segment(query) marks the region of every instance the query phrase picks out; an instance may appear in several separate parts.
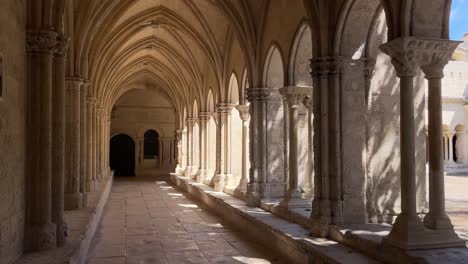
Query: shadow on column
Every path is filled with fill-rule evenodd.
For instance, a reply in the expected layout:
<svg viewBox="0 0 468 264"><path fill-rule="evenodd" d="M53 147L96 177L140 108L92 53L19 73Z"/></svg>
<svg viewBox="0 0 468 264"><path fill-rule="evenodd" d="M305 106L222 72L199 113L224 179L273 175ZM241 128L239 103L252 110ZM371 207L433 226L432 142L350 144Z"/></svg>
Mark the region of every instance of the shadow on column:
<svg viewBox="0 0 468 264"><path fill-rule="evenodd" d="M114 172L114 176L135 176L135 144L132 138L124 134L120 134L113 137L110 142L110 167Z"/></svg>

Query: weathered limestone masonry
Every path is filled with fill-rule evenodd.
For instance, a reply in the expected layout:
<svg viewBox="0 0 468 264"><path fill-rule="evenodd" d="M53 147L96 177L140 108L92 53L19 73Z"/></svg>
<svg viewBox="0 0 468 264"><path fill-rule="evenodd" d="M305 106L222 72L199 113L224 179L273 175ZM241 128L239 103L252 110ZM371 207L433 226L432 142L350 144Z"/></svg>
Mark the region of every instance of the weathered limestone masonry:
<svg viewBox="0 0 468 264"><path fill-rule="evenodd" d="M312 205L311 229L314 235L328 236L328 226L331 224L338 224L342 223L343 203L341 190L341 147L340 128L339 79L339 69L340 59L331 57L321 57L313 59L311 64L314 81L314 127L315 177L314 182L315 190L315 194Z"/></svg>
<svg viewBox="0 0 468 264"><path fill-rule="evenodd" d="M186 157L187 161L187 165L185 169L185 176L193 178L196 172L196 168L194 166L194 157L193 159L194 154L193 150L194 146L193 133L193 127L195 121L197 121L193 118L188 118L186 119L187 133L187 152Z"/></svg>
<svg viewBox="0 0 468 264"><path fill-rule="evenodd" d="M231 171L231 113L234 105L230 103L220 103L217 107L217 112L220 117L218 127L219 132L220 136L220 145L221 149L220 156L222 157L220 161L220 169L215 176L213 180L214 184L214 189L217 191L223 191L226 183L230 181L232 176Z"/></svg>
<svg viewBox="0 0 468 264"><path fill-rule="evenodd" d="M83 204L83 195L80 191L81 175L81 153L80 155L81 139L80 133L81 131L80 112L81 88L83 84L83 80L79 78L70 78L66 80L67 87L66 94L66 118L67 122L66 129L66 144L65 148L66 158L65 197L65 210L73 210L82 208Z"/></svg>
<svg viewBox="0 0 468 264"><path fill-rule="evenodd" d="M208 122L211 116L211 113L207 112L200 112L198 118L199 122L200 134L199 132L200 152L199 150L200 158L200 167L198 172L197 173L196 177L196 181L200 183L203 183L207 173L207 154L208 148L207 150L208 144Z"/></svg>
<svg viewBox="0 0 468 264"><path fill-rule="evenodd" d="M249 168L248 163L249 141L249 121L250 117L249 110L249 106L245 105L239 105L235 107L238 111L242 122L242 170L241 180L239 184L238 191L244 196L247 190L247 186L249 182Z"/></svg>
<svg viewBox="0 0 468 264"><path fill-rule="evenodd" d="M250 144L250 163L251 165L249 174L250 176L250 180L247 189L247 204L250 206L257 206L260 204L260 200L265 197L266 185L268 184L266 176L266 143L266 119L267 111L266 107L270 94L270 90L266 88L249 88L247 91L247 100L251 103L250 108L250 142L256 142L256 144Z"/></svg>
<svg viewBox="0 0 468 264"><path fill-rule="evenodd" d="M56 51L57 43L58 33L54 31L43 29L27 32L26 48L28 55L29 77L29 114L28 127L35 130L35 133L29 133L28 140L28 145L31 151L37 155L28 155L28 172L27 187L26 214L25 247L27 251L53 248L57 245L56 226L52 221L52 129L52 118L53 70L54 55Z"/></svg>
<svg viewBox="0 0 468 264"><path fill-rule="evenodd" d="M52 94L53 108L52 107L53 118L52 122L53 128L52 135L53 139L52 146L52 157L53 163L52 170L52 221L56 226L57 246L61 247L65 244L67 228L63 216L64 211L65 175L66 126L65 91L66 84L65 77L65 65L66 61L65 56L67 52L69 39L64 35L58 35L57 51L54 60L54 81Z"/></svg>
<svg viewBox="0 0 468 264"><path fill-rule="evenodd" d="M80 162L80 190L79 190L82 195L82 202L84 208L87 204L87 194L90 190L88 187L89 176L87 168L88 163L87 138L87 98L89 83L90 82L84 79L81 87L80 94Z"/></svg>
<svg viewBox="0 0 468 264"><path fill-rule="evenodd" d="M310 203L310 202L302 198L302 194L299 188L299 143L298 145L299 137L299 108L306 96L311 95L311 88L301 87L284 87L279 90L280 94L285 98L289 113L288 122L287 126L289 130L289 180L288 189L284 198L279 205L286 207L303 207Z"/></svg>
<svg viewBox="0 0 468 264"><path fill-rule="evenodd" d="M389 235L385 238L385 242L397 247L408 250L438 247L445 247L464 246L465 242L456 235L445 211L444 180L443 175L441 153L441 134L442 128L440 103L441 99L440 92L441 86L440 81L443 69L453 53L458 43L445 40L440 40L411 37L404 37L395 39L381 46L382 51L389 55L400 79L401 133L401 212L398 216ZM425 226L418 216L416 207L415 150L414 99L414 89L413 84L417 71L421 66L429 81L429 140L433 139L429 146L429 212L425 219Z"/></svg>
<svg viewBox="0 0 468 264"><path fill-rule="evenodd" d="M87 117L86 122L87 120L86 129L87 130L86 137L87 165L87 169L86 173L87 177L87 191L92 192L96 190L96 184L93 166L95 165L94 152L94 138L93 127L94 129L93 116L94 109L95 107L96 99L89 96L85 99L87 100Z"/></svg>

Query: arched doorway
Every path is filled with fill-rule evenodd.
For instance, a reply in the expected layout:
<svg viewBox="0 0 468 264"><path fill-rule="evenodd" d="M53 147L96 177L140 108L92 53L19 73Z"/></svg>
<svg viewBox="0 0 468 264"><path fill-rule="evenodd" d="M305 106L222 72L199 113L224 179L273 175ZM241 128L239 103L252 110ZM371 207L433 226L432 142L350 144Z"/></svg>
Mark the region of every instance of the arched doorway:
<svg viewBox="0 0 468 264"><path fill-rule="evenodd" d="M110 142L110 167L114 172L114 176L135 176L135 144L132 138L127 135L120 134L113 137Z"/></svg>

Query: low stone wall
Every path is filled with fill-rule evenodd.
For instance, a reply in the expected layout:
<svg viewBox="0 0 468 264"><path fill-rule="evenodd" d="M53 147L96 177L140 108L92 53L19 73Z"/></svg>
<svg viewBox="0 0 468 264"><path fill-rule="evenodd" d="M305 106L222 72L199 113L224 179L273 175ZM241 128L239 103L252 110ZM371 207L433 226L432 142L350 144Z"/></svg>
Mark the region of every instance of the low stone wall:
<svg viewBox="0 0 468 264"><path fill-rule="evenodd" d="M16 264L62 264L66 263L71 264L85 264L87 259L88 251L102 216L103 210L107 202L113 183L113 174L111 173L106 182L102 182L99 187L99 191L92 193L88 193L88 207L80 210L68 211L64 212L64 218L68 228L68 239L65 246L51 250L31 253L23 256Z"/></svg>
<svg viewBox="0 0 468 264"><path fill-rule="evenodd" d="M333 241L321 238L313 238L309 236L309 230L297 224L289 222L274 215L262 209L258 208L247 207L243 201L227 194L218 192L214 192L213 188L196 182L189 178L183 177L177 174L171 174L171 180L178 188L186 192L195 199L201 201L233 227L260 243L270 246L272 250L279 252L286 259L293 263L379 263L345 246Z"/></svg>

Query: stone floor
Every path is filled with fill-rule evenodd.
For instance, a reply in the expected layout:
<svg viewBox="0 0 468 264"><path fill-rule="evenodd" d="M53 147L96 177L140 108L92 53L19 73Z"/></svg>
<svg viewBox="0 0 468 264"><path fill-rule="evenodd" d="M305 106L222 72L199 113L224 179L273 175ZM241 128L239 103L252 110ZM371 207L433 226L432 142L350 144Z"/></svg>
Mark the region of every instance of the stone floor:
<svg viewBox="0 0 468 264"><path fill-rule="evenodd" d="M287 263L265 248L255 244L222 222L215 216L176 190L167 182L148 178L140 179L117 179L115 182L103 215L102 221L89 253L89 264L153 264L164 263L171 264L194 263Z"/></svg>
<svg viewBox="0 0 468 264"><path fill-rule="evenodd" d="M446 192L446 208L458 234L464 239L468 241L468 176L445 176L446 182L445 188Z"/></svg>

